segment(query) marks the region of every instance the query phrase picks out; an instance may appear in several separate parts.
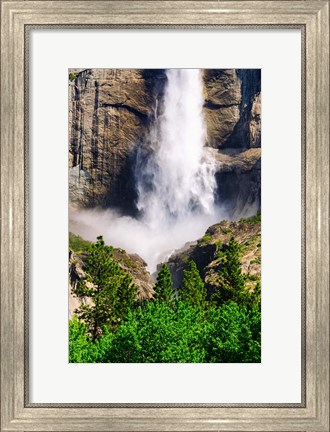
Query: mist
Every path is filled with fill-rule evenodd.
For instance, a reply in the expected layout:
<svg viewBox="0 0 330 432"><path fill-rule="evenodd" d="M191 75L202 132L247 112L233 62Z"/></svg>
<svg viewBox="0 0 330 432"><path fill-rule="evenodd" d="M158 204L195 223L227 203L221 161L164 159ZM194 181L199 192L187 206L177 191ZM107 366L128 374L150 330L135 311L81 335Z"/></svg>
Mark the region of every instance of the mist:
<svg viewBox="0 0 330 432"><path fill-rule="evenodd" d="M121 248L132 254L135 253L142 257L147 264L147 268L151 274L155 272L159 263L166 262L173 252L183 247L187 242L191 242L203 236L207 228L213 224L224 218L219 208L213 215L200 215L192 214L184 219L172 223L169 220L161 229L151 226L143 220L135 219L131 217L121 215L117 212L113 210L102 210L98 209L88 210L77 210L71 209L70 214L70 230L76 234L89 241L95 242L97 236L102 235L106 243L117 248Z"/></svg>

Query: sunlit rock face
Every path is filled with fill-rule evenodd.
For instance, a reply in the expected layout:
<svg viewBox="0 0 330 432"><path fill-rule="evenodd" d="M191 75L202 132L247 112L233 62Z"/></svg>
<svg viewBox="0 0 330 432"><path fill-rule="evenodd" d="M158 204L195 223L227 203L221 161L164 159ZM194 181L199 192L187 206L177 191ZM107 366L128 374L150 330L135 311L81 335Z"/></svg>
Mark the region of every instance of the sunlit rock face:
<svg viewBox="0 0 330 432"><path fill-rule="evenodd" d="M69 83L69 191L71 204L81 207L117 207L124 213L132 215L136 213L138 200L136 179L137 159L137 152L149 137L155 121L156 114L162 112L166 83L168 79L164 70L115 69L71 69ZM217 201L226 203L229 216L234 217L254 211L260 207L261 107L260 70L242 70L236 69L218 70L211 69L202 71L204 104L203 109L206 128L205 143L213 153L216 165ZM253 148L253 152L246 151Z"/></svg>
<svg viewBox="0 0 330 432"><path fill-rule="evenodd" d="M243 70L239 69L219 70L209 69L204 71L205 95L205 114L207 123L208 139L208 145L212 147L220 149L225 148L240 148L260 147L261 143L260 138L261 123L260 118L261 113L260 111L261 77L259 69L255 69Z"/></svg>
<svg viewBox="0 0 330 432"><path fill-rule="evenodd" d="M153 108L156 97L161 92L165 77L162 70L115 69L71 69L69 84L69 186L71 203L84 207L102 206L100 207L118 206L129 212L133 211L132 206L135 200L134 173L134 161L136 150L145 136L150 123L153 117Z"/></svg>
<svg viewBox="0 0 330 432"><path fill-rule="evenodd" d="M217 272L219 268L219 259L218 252L219 244L223 245L227 245L233 236L242 247L241 264L241 271L246 275L256 275L261 277L261 222L257 215L256 217L249 219L242 219L238 221L223 221L213 225L208 228L204 236L198 240L185 245L179 250L172 254L167 263L172 275L173 285L179 289L181 285L184 272L188 267L189 260L193 260L196 264L198 269L205 282L209 296L214 292L218 284ZM250 292L255 289L258 279L247 281Z"/></svg>
<svg viewBox="0 0 330 432"><path fill-rule="evenodd" d="M209 69L204 72L205 94L205 113L207 128L208 145L219 149L225 146L226 142L233 133L236 126L240 118L240 105L242 101L241 86L241 81L237 74L236 70L217 70Z"/></svg>
<svg viewBox="0 0 330 432"><path fill-rule="evenodd" d="M205 93L205 114L207 125L208 140L207 144L214 149L213 156L217 163L216 177L218 186L218 202L225 208L229 218L236 218L253 215L261 208L260 198L261 194L261 71L257 69L241 70L215 70L211 69L204 71Z"/></svg>

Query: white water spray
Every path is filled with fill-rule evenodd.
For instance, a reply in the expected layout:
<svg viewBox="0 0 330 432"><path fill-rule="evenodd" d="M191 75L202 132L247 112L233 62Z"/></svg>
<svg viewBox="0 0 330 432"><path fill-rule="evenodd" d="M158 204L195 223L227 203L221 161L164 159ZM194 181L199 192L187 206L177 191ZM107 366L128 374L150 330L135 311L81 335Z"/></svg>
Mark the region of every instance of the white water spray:
<svg viewBox="0 0 330 432"><path fill-rule="evenodd" d="M197 69L169 69L167 73L167 85L165 91L163 113L156 119L151 135L151 153L146 160L141 159L141 152L137 167L138 190L139 196L137 207L142 212L145 223L154 229L183 220L193 213L206 215L214 213L214 193L216 186L213 163L206 155L204 146L206 138L206 133L203 114L203 85L201 71Z"/></svg>
<svg viewBox="0 0 330 432"><path fill-rule="evenodd" d="M166 261L176 249L183 247L185 243L201 237L210 225L220 220L219 209L216 208L214 197L216 186L214 161L208 156L205 147L206 132L203 114L203 84L201 71L196 69L171 69L166 72L167 82L163 101L158 113L158 106L155 107L155 121L144 146L138 153L136 172L137 187L139 196L137 206L141 213L140 220L121 216L110 210L101 212L96 210L80 212L74 215L74 231L88 240L95 241L96 235L103 234L106 242L116 247L120 247L131 253L137 253L147 262L150 272L155 272L158 263Z"/></svg>

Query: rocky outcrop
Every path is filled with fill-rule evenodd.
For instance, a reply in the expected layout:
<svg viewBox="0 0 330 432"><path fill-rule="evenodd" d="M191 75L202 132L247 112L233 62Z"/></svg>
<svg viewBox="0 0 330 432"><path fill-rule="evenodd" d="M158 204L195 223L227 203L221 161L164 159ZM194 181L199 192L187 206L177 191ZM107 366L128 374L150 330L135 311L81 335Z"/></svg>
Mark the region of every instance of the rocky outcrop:
<svg viewBox="0 0 330 432"><path fill-rule="evenodd" d="M69 183L70 203L82 207L118 207L124 213L134 215L136 197L135 178L134 174L137 150L148 135L148 130L155 117L156 105L161 112L161 104L166 78L164 70L114 69L71 69L69 75ZM209 69L203 71L205 101L204 110L207 129L207 146L214 152L218 165L217 179L219 199L227 205L229 218L244 214L249 207L250 213L260 209L261 105L260 70L227 69L223 70ZM255 152L248 152L254 148Z"/></svg>
<svg viewBox="0 0 330 432"><path fill-rule="evenodd" d="M250 69L246 70L234 69L221 70L213 69L204 70L205 96L205 115L207 127L208 145L214 148L220 149L227 148L237 148L244 149L254 147L260 147L261 115L260 105L261 99L261 91L260 82L261 78L259 69Z"/></svg>
<svg viewBox="0 0 330 432"><path fill-rule="evenodd" d="M100 207L118 206L127 212L131 212L135 197L134 176L134 159L137 148L145 136L149 124L153 117L156 97L161 91L164 74L162 70L152 70L144 71L136 69L71 69L69 76L69 131L70 135L69 152L69 187L71 203L87 207L102 206Z"/></svg>
<svg viewBox="0 0 330 432"><path fill-rule="evenodd" d="M114 259L122 269L132 277L132 281L138 289L138 296L142 301L153 297L154 292L153 288L154 282L150 274L146 269L147 264L145 262L141 257L136 254L129 254L122 249L115 248L113 252L113 257ZM85 247L76 251L72 250L73 242L87 244L89 243L81 239L81 238L70 233L69 266L69 318L70 320L78 307L83 303L90 303L90 299L86 297L77 297L72 291L76 286L79 281L90 285L90 282L84 282L86 275L85 269L88 252L86 252Z"/></svg>
<svg viewBox="0 0 330 432"><path fill-rule="evenodd" d="M75 253L71 250L69 250L69 319L73 319L72 318L75 312L81 304L91 304L91 299L86 297L79 297L74 294L73 293L72 289L75 289L79 281L83 281L87 275L83 269L84 265L84 261L82 257ZM87 286L91 286L89 282L85 282Z"/></svg>
<svg viewBox="0 0 330 432"><path fill-rule="evenodd" d="M218 199L222 206L226 208L229 217L234 219L243 216L249 216L255 214L261 207L261 102L261 82L260 70L256 69L242 70L237 69L223 70L215 70L211 69L204 72L205 92L205 114L208 138L208 145L214 149L213 155L217 163L217 172L216 176L218 187Z"/></svg>
<svg viewBox="0 0 330 432"><path fill-rule="evenodd" d="M261 273L261 227L260 216L245 219L235 222L223 221L210 227L202 238L185 246L187 247L171 256L167 264L169 266L172 276L173 284L176 288L180 288L183 276L183 272L188 266L189 261L193 260L196 264L201 276L205 281L208 293L211 295L217 285L217 272L221 265L217 256L218 248L223 245L227 245L232 236L235 238L241 246L242 252L241 256L242 272L246 275L247 285L252 292L259 281L260 283Z"/></svg>
<svg viewBox="0 0 330 432"><path fill-rule="evenodd" d="M209 69L204 71L205 95L204 113L207 127L208 145L215 148L222 148L233 132L240 118L240 105L242 100L241 89L241 81L234 69L228 70L219 70Z"/></svg>
<svg viewBox="0 0 330 432"><path fill-rule="evenodd" d="M225 209L228 215L232 219L236 219L240 217L248 217L257 213L261 207L261 148L250 148L248 149L224 149L220 151L210 149L216 162L217 166L216 178L218 186L217 190L218 194L217 198L223 209Z"/></svg>
<svg viewBox="0 0 330 432"><path fill-rule="evenodd" d="M154 281L151 276L147 269L147 263L137 254L128 254L125 250L121 249L114 249L114 258L121 268L132 277L132 282L137 286L138 290L138 295L141 300L149 299L153 297L154 291Z"/></svg>
<svg viewBox="0 0 330 432"><path fill-rule="evenodd" d="M249 137L250 147L261 147L261 97L260 92L254 96L249 116L249 120L248 124L249 128Z"/></svg>

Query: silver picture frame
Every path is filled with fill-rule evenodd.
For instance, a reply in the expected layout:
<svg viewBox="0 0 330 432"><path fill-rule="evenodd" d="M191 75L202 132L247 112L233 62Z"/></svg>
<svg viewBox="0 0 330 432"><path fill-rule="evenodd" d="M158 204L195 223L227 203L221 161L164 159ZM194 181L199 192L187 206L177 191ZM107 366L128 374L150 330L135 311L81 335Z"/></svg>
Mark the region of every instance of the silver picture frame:
<svg viewBox="0 0 330 432"><path fill-rule="evenodd" d="M270 431L329 432L329 104L329 0L217 1L103 0L52 1L42 0L12 1L1 1L1 427L1 431L220 431ZM34 28L147 28L207 28L299 28L302 35L302 191L302 305L302 401L298 404L77 404L33 404L28 401L29 379L28 351L29 347L29 309L28 305L29 291L29 202L28 198L29 74L28 66L30 30Z"/></svg>

